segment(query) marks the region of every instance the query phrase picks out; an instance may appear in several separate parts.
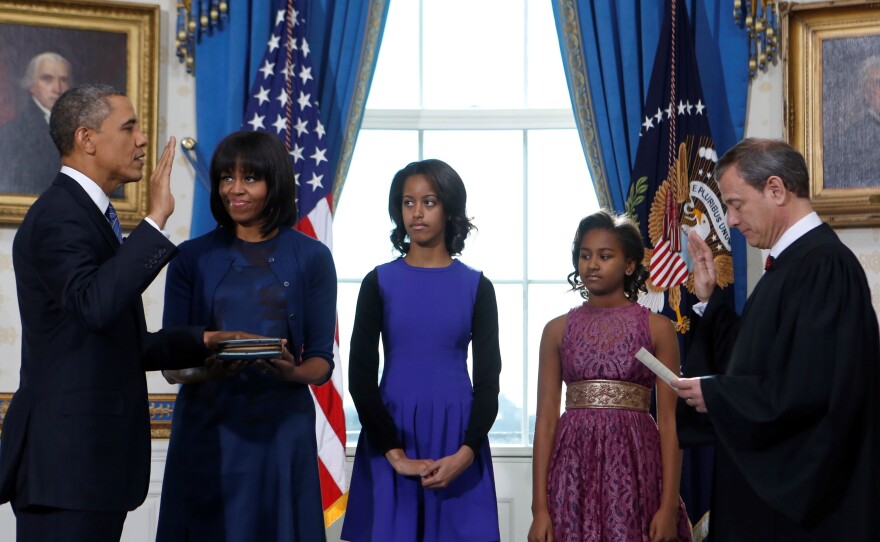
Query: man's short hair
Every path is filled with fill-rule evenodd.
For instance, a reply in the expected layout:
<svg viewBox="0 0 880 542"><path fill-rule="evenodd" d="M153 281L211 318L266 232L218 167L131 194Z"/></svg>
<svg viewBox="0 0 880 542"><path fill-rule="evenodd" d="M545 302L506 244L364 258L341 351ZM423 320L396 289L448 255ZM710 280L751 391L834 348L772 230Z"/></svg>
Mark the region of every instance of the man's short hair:
<svg viewBox="0 0 880 542"><path fill-rule="evenodd" d="M28 90L35 81L39 64L44 60L48 60L65 63L72 74L72 66L66 58L56 52L47 51L32 57L27 66L25 74L20 83L22 89Z"/></svg>
<svg viewBox="0 0 880 542"><path fill-rule="evenodd" d="M84 84L70 89L60 96L51 109L49 128L51 137L62 157L69 155L73 151L75 131L80 127L84 127L95 130L100 130L103 122L111 112L110 96L125 96L122 92L109 85L97 84Z"/></svg>
<svg viewBox="0 0 880 542"><path fill-rule="evenodd" d="M746 138L738 143L723 155L716 165L715 178L720 180L728 168L735 166L739 174L747 184L760 191L763 190L769 177L774 176L781 178L787 190L802 198L809 198L809 176L805 160L799 152L784 141L772 139Z"/></svg>

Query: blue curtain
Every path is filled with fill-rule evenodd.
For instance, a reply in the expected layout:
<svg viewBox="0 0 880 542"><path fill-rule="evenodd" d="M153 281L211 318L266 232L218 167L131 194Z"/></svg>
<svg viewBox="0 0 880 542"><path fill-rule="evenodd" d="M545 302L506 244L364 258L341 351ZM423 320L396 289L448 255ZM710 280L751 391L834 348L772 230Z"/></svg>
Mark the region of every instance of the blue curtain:
<svg viewBox="0 0 880 542"><path fill-rule="evenodd" d="M566 76L582 144L600 204L621 213L624 209L636 156L642 118L666 5L662 1L617 0L555 0L553 6ZM693 35L688 37L693 42L709 119L709 125L719 156L743 137L749 77L747 31L736 26L733 20L733 3L729 0L686 0ZM712 447L695 447L685 451L680 492L695 523L708 508L712 467ZM734 298L737 308L741 309L747 297L745 243L741 234L735 230L730 235L734 259Z"/></svg>
<svg viewBox="0 0 880 542"><path fill-rule="evenodd" d="M628 189L637 146L641 115L660 32L665 5L662 1L616 0L554 0L553 7L572 104L581 139L600 205L622 212ZM736 26L733 20L733 3L729 0L688 0L687 5L693 28L697 60L707 104L711 131L720 155L743 137L749 76L747 31ZM735 230L732 239L734 257L736 306L741 309L747 296L744 238Z"/></svg>
<svg viewBox="0 0 880 542"><path fill-rule="evenodd" d="M328 159L334 172L334 199L340 194L351 159L378 53L389 0L308 0L309 26L308 33L314 72L318 77L321 118L328 141ZM285 0L228 0L229 16L224 25L210 33L203 31L195 46L197 156L203 167L208 163L216 145L226 134L240 129L249 90L257 73L278 10L286 4ZM198 182L195 187L191 232L193 238L214 228L215 222L210 214L208 181L197 167Z"/></svg>

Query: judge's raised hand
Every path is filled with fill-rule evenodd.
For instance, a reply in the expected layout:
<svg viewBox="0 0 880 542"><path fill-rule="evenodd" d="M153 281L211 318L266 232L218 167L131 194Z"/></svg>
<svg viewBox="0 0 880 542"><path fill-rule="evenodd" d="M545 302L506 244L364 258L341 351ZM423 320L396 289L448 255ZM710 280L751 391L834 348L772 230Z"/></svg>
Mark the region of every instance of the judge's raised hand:
<svg viewBox="0 0 880 542"><path fill-rule="evenodd" d="M150 197L151 207L148 217L155 222L160 229L164 229L167 220L174 211L175 202L170 187L170 178L176 150L176 138L171 135L150 178Z"/></svg>
<svg viewBox="0 0 880 542"><path fill-rule="evenodd" d="M717 278L714 260L714 256L711 249L695 230L691 230L688 235L688 249L693 267L694 285L695 292L700 301L704 302L708 301L714 289L717 282Z"/></svg>

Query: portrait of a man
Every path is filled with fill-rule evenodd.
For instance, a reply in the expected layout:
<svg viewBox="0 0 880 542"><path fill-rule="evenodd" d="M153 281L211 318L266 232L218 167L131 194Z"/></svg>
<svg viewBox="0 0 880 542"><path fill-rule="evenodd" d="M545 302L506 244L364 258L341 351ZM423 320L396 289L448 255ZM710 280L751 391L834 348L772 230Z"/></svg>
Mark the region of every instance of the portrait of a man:
<svg viewBox="0 0 880 542"><path fill-rule="evenodd" d="M0 126L0 163L2 167L0 174L0 192L15 194L39 194L60 168L60 156L49 134L49 120L51 109L58 97L73 85L73 72L70 62L58 53L47 51L32 57L21 82L22 88L27 91L26 101L18 110L18 114L12 121ZM21 152L26 148L30 152Z"/></svg>
<svg viewBox="0 0 880 542"><path fill-rule="evenodd" d="M127 79L126 36L120 33L32 25L0 23L0 195L14 195L35 196L41 194L51 183L60 168L60 155L49 134L49 119L52 106L61 94L76 84L87 83L105 83L125 91ZM114 197L124 196L121 191Z"/></svg>
<svg viewBox="0 0 880 542"><path fill-rule="evenodd" d="M875 54L880 48L880 36L826 40L823 49L823 81L822 85L823 131L823 189L847 189L868 188L880 186L880 94L880 54Z"/></svg>

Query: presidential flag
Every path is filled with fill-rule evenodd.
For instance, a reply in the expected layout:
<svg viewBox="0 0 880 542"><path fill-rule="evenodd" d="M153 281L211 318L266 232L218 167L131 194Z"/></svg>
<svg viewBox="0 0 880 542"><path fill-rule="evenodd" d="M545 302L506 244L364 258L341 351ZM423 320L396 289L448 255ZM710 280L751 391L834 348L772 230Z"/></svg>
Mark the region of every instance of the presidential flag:
<svg viewBox="0 0 880 542"><path fill-rule="evenodd" d="M687 250L687 234L694 229L713 251L719 287L733 283L733 264L730 232L726 220L726 209L713 173L719 156L710 133L707 103L703 94L693 44L693 36L684 0L666 1L666 12L643 111L636 157L624 210L638 222L646 248L645 264L649 268L648 293L640 298L640 303L670 318L678 335L682 360L688 360L693 315L690 308L697 300L693 293L692 267ZM685 451L682 473L681 493L693 523L697 523L709 506L712 448L700 447ZM711 426L706 416L688 408L678 407L679 436L682 447L712 443ZM686 377L718 372L712 368L685 364L681 368Z"/></svg>
<svg viewBox="0 0 880 542"><path fill-rule="evenodd" d="M721 200L714 172L718 156L710 133L706 102L702 92L693 46L693 36L683 0L668 2L642 118L638 144L625 211L638 221L647 250L646 258L650 273L649 292L641 302L654 310L669 315L678 333L687 334L691 325L689 313L692 288L691 267L686 248L688 232L695 229L713 250L719 274L719 286L725 286L733 281L730 232L726 222L726 208Z"/></svg>
<svg viewBox="0 0 880 542"><path fill-rule="evenodd" d="M300 0L287 0L284 8L275 14L274 27L251 91L242 124L243 129L267 131L276 134L288 148L297 183L298 230L318 239L332 249L332 192L333 174L329 166L325 130L320 120L316 80L318 74L313 72L309 46L306 36L307 15L304 11L306 3ZM345 475L345 427L342 400L342 372L339 367L338 328L333 352L337 363L330 382L318 387L310 386L316 409L316 430L321 488L326 526L330 525L345 512L348 484Z"/></svg>

